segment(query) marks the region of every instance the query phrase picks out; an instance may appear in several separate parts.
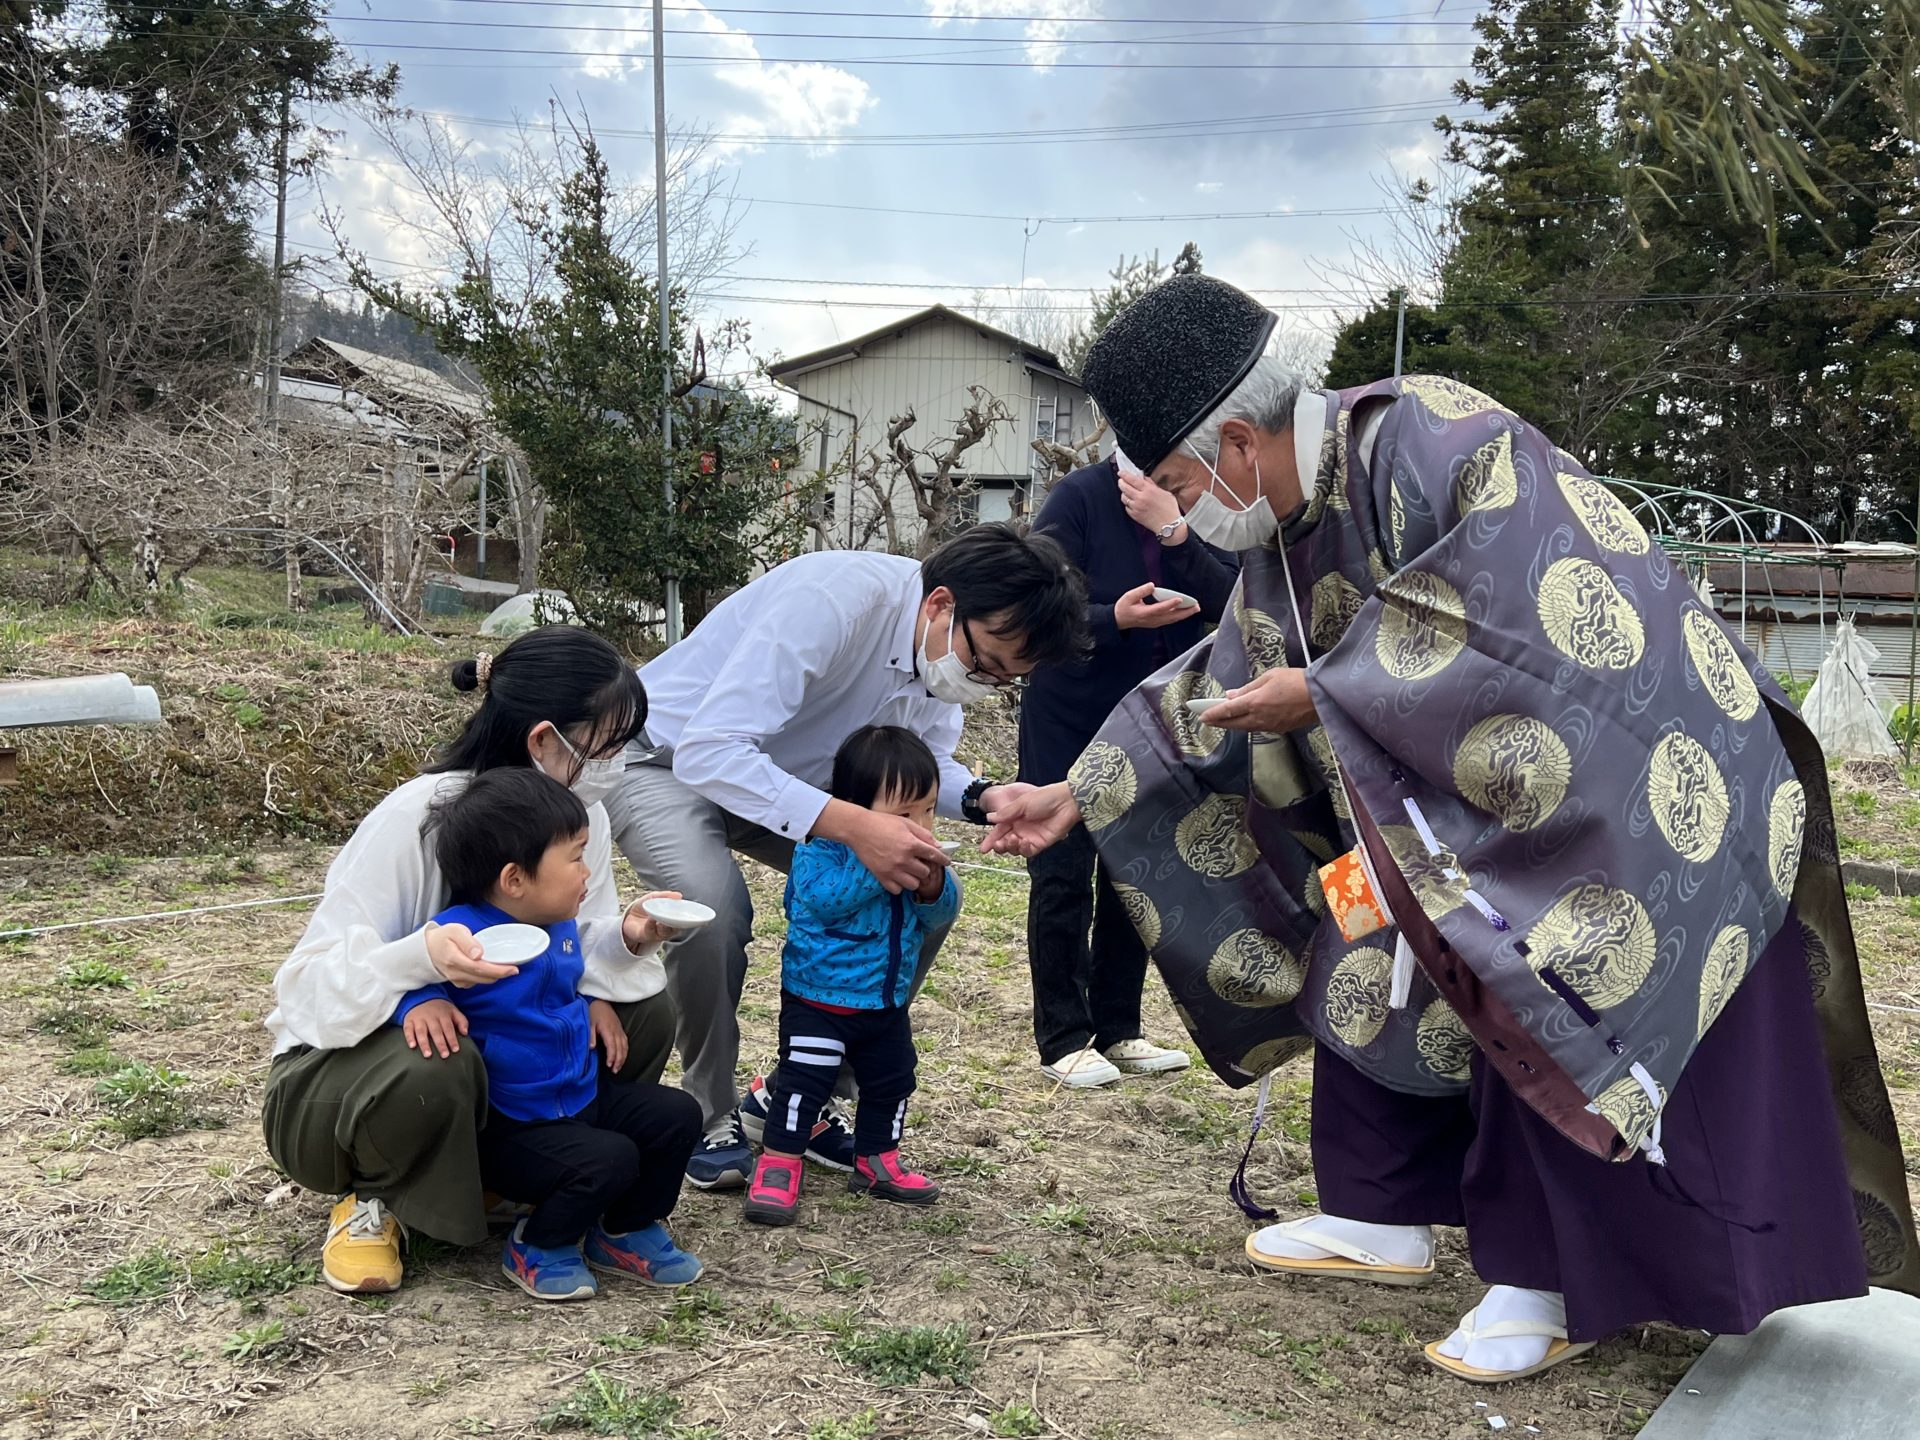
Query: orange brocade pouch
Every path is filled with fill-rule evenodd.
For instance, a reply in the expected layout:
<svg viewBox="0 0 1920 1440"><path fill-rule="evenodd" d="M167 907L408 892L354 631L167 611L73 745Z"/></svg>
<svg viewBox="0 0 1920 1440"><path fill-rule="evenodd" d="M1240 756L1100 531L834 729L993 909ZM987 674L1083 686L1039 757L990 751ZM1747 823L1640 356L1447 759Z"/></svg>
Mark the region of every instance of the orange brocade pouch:
<svg viewBox="0 0 1920 1440"><path fill-rule="evenodd" d="M1353 942L1384 928L1388 923L1386 907L1378 895L1367 864L1357 846L1320 869L1319 877L1330 911L1346 941Z"/></svg>

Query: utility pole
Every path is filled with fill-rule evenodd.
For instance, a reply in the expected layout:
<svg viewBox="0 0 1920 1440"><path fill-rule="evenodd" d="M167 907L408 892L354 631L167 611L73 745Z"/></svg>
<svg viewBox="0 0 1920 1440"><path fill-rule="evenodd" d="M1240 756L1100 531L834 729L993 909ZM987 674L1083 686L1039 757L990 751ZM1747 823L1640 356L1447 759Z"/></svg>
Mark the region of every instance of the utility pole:
<svg viewBox="0 0 1920 1440"><path fill-rule="evenodd" d="M1401 377L1403 366L1404 340L1406 313L1406 292L1403 286L1394 292L1397 300L1396 334L1393 376L1397 378Z"/></svg>
<svg viewBox="0 0 1920 1440"><path fill-rule="evenodd" d="M273 272L273 308L270 316L264 396L264 417L271 426L277 423L282 319L284 306L284 278L287 198L289 177L290 84L283 83L276 151L276 212Z"/></svg>
<svg viewBox="0 0 1920 1440"><path fill-rule="evenodd" d="M278 437L281 367L280 350L283 319L287 197L289 185L289 140L291 125L291 82L283 80L276 154L276 208L272 298L263 401L266 426ZM276 454L273 461L279 481L276 485L282 539L287 605L290 612L305 611L300 548L294 533L294 482L291 468L283 454Z"/></svg>
<svg viewBox="0 0 1920 1440"><path fill-rule="evenodd" d="M666 121L664 73L664 23L663 0L653 0L653 34L652 49L654 92L655 189L657 260L657 291L663 383L662 406L662 444L664 489L669 546L673 537L673 523L676 506L673 479L672 416L673 388L667 240ZM681 639L682 620L678 577L670 571L665 580L665 641L670 647Z"/></svg>
<svg viewBox="0 0 1920 1440"><path fill-rule="evenodd" d="M476 558L477 578L486 579L488 511L488 460L483 457L479 463L477 546Z"/></svg>

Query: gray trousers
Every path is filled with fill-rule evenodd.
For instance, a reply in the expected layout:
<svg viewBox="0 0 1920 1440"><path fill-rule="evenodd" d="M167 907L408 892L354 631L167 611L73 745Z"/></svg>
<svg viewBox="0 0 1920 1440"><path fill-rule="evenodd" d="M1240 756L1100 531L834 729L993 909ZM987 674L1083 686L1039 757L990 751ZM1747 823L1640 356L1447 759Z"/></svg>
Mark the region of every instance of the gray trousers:
<svg viewBox="0 0 1920 1440"><path fill-rule="evenodd" d="M790 870L794 843L729 813L676 778L662 760L626 770L622 786L605 800L616 844L637 873L643 890L675 890L716 910L717 921L672 944L664 956L668 992L675 1011L682 1070L681 1087L700 1103L709 1128L738 1105L739 1025L737 1015L748 967L746 948L753 933L754 908L736 855L745 855L784 873ZM925 936L913 989L915 995L946 937L945 928ZM843 1070L836 1094L854 1094L850 1070Z"/></svg>

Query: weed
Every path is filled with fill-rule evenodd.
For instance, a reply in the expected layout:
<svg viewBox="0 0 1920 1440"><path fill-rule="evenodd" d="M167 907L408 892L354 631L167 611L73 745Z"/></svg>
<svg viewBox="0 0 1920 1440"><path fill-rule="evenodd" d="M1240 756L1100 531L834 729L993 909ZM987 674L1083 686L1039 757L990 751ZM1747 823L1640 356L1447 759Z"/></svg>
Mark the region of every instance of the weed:
<svg viewBox="0 0 1920 1440"><path fill-rule="evenodd" d="M267 1259L253 1258L240 1249L217 1246L187 1265L189 1278L196 1289L222 1291L231 1298L243 1300L282 1293L312 1284L318 1277L318 1268L313 1262L297 1260L291 1256Z"/></svg>
<svg viewBox="0 0 1920 1440"><path fill-rule="evenodd" d="M828 1419L816 1422L807 1430L807 1440L865 1440L874 1435L878 1427L878 1419L876 1411L869 1409L846 1421Z"/></svg>
<svg viewBox="0 0 1920 1440"><path fill-rule="evenodd" d="M1034 1223L1042 1228L1057 1231L1084 1232L1090 1225L1090 1214L1083 1203L1075 1201L1062 1204L1048 1203L1040 1213L1032 1217Z"/></svg>
<svg viewBox="0 0 1920 1440"><path fill-rule="evenodd" d="M585 1382L569 1398L540 1417L538 1427L541 1431L576 1430L603 1436L618 1436L638 1440L654 1437L670 1440L705 1440L718 1434L707 1427L687 1428L676 1423L682 1401L664 1392L632 1388L589 1368Z"/></svg>
<svg viewBox="0 0 1920 1440"><path fill-rule="evenodd" d="M951 1293L969 1288L970 1280L966 1272L950 1267L943 1267L936 1276L933 1287L937 1293Z"/></svg>
<svg viewBox="0 0 1920 1440"><path fill-rule="evenodd" d="M221 1180L232 1178L236 1172L233 1163L222 1161L208 1163L206 1170L210 1178Z"/></svg>
<svg viewBox="0 0 1920 1440"><path fill-rule="evenodd" d="M859 1290L865 1288L872 1281L869 1272L856 1266L828 1264L822 1276L822 1287L830 1292Z"/></svg>
<svg viewBox="0 0 1920 1440"><path fill-rule="evenodd" d="M1404 1321L1392 1318L1376 1318L1368 1317L1353 1322L1350 1328L1354 1333L1365 1336L1389 1336L1397 1342L1404 1345L1414 1343L1415 1338L1411 1329Z"/></svg>
<svg viewBox="0 0 1920 1440"><path fill-rule="evenodd" d="M271 1320L256 1326L241 1329L226 1337L221 1344L221 1354L236 1361L257 1362L282 1357L294 1344L288 1335L283 1321Z"/></svg>
<svg viewBox="0 0 1920 1440"><path fill-rule="evenodd" d="M127 1067L129 1062L122 1057L103 1047L90 1047L72 1052L59 1062L59 1069L66 1074L96 1077L115 1074Z"/></svg>
<svg viewBox="0 0 1920 1440"><path fill-rule="evenodd" d="M1854 816L1863 819L1874 818L1880 807L1880 797L1871 791L1857 790L1848 793L1845 798L1847 807Z"/></svg>
<svg viewBox="0 0 1920 1440"><path fill-rule="evenodd" d="M186 1268L163 1251L157 1248L113 1266L87 1285L87 1292L95 1298L110 1303L129 1303L156 1299L172 1293L186 1282Z"/></svg>
<svg viewBox="0 0 1920 1440"><path fill-rule="evenodd" d="M944 1159L938 1163L939 1172L944 1175L989 1178L1000 1175L1003 1168L1001 1163L977 1154L965 1154Z"/></svg>
<svg viewBox="0 0 1920 1440"><path fill-rule="evenodd" d="M89 874L100 879L115 879L125 874L128 868L128 862L120 856L109 854L95 854L88 859L87 868Z"/></svg>
<svg viewBox="0 0 1920 1440"><path fill-rule="evenodd" d="M928 1235L940 1237L951 1236L963 1233L969 1228L970 1221L967 1213L956 1210L937 1210L915 1218L910 1222L911 1228Z"/></svg>
<svg viewBox="0 0 1920 1440"><path fill-rule="evenodd" d="M437 1374L427 1380L413 1383L408 1388L408 1397L418 1400L430 1400L446 1393L452 1387L452 1377L445 1374Z"/></svg>
<svg viewBox="0 0 1920 1440"><path fill-rule="evenodd" d="M188 1090L188 1077L167 1067L134 1062L96 1082L96 1092L109 1111L101 1125L125 1140L163 1137L195 1129L218 1128L222 1122L193 1108Z"/></svg>
<svg viewBox="0 0 1920 1440"><path fill-rule="evenodd" d="M1874 885L1862 883L1848 883L1845 887L1846 899L1858 901L1868 901L1880 899L1881 891Z"/></svg>
<svg viewBox="0 0 1920 1440"><path fill-rule="evenodd" d="M870 1329L843 1335L831 1345L835 1356L884 1386L911 1385L924 1376L964 1384L978 1369L979 1359L960 1324Z"/></svg>
<svg viewBox="0 0 1920 1440"><path fill-rule="evenodd" d="M70 962L61 971L60 982L68 987L78 989L129 989L130 978L124 969L95 957Z"/></svg>
<svg viewBox="0 0 1920 1440"><path fill-rule="evenodd" d="M1906 897L1905 914L1911 918L1920 918L1920 895Z"/></svg>
<svg viewBox="0 0 1920 1440"><path fill-rule="evenodd" d="M34 1019L34 1026L40 1033L60 1038L78 1047L91 1048L100 1045L111 1031L122 1028L121 1023L109 1013L96 1006L79 1003L64 1003L39 1012Z"/></svg>
<svg viewBox="0 0 1920 1440"><path fill-rule="evenodd" d="M1029 1404L1014 1401L990 1418L991 1435L998 1437L1033 1437L1042 1434L1044 1427L1041 1417Z"/></svg>
<svg viewBox="0 0 1920 1440"><path fill-rule="evenodd" d="M230 704L248 700L248 694L244 687L234 682L224 682L212 688L209 693L214 698Z"/></svg>

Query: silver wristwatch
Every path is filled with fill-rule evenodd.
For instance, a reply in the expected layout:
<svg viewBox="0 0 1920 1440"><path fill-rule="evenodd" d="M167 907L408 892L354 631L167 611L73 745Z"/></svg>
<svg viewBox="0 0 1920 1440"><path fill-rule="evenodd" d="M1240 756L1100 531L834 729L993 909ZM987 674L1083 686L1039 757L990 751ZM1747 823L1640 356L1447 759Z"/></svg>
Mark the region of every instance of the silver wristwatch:
<svg viewBox="0 0 1920 1440"><path fill-rule="evenodd" d="M1187 524L1184 514L1156 531L1159 540L1164 543L1170 540L1178 529Z"/></svg>

